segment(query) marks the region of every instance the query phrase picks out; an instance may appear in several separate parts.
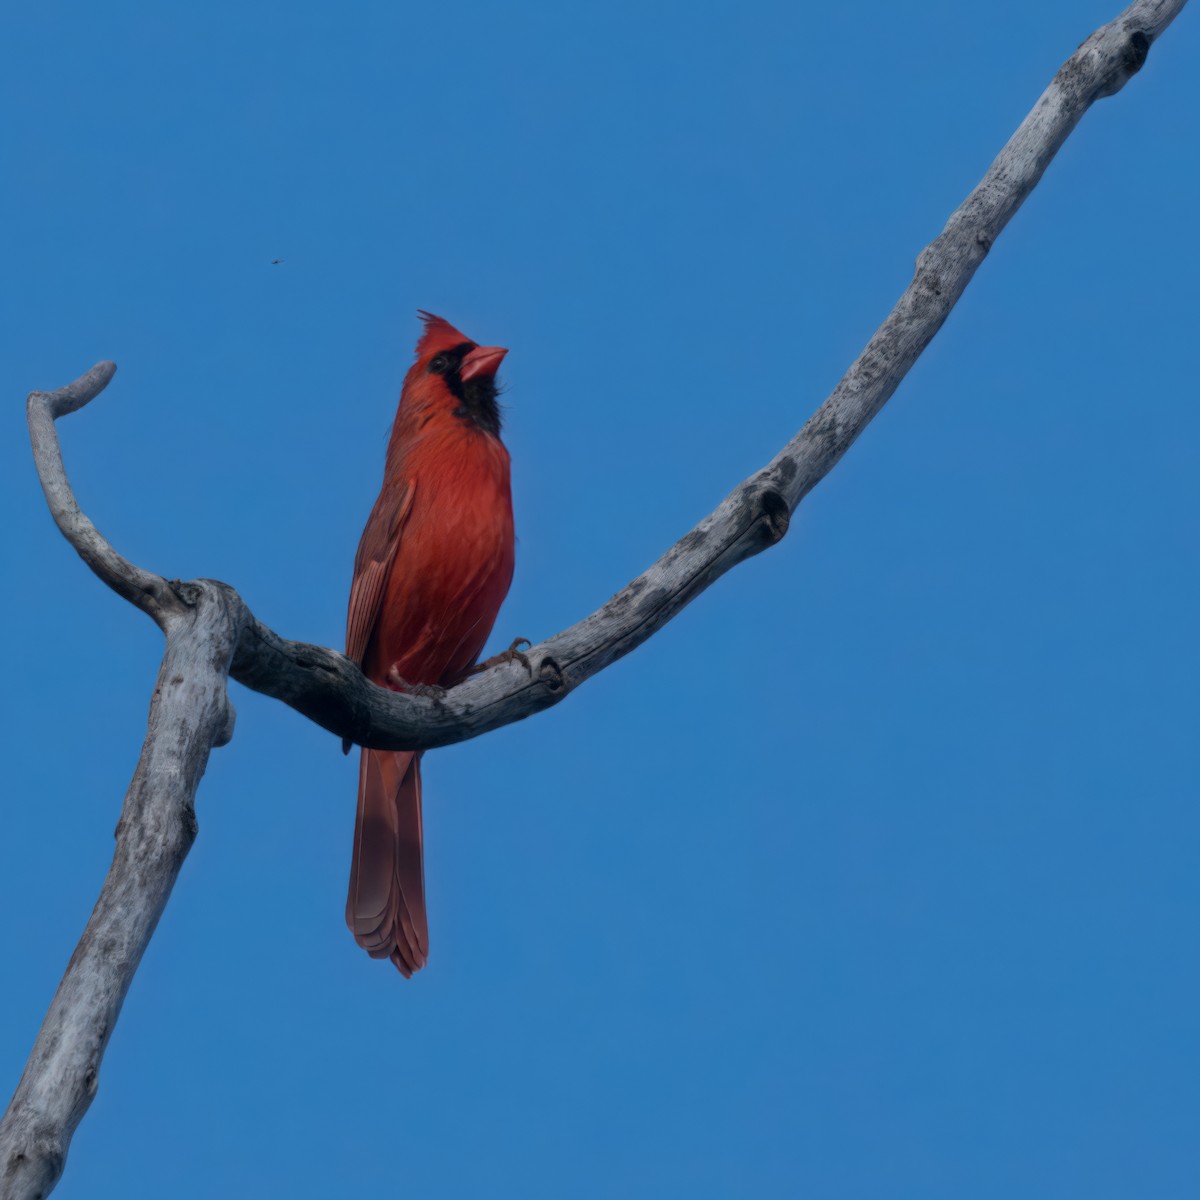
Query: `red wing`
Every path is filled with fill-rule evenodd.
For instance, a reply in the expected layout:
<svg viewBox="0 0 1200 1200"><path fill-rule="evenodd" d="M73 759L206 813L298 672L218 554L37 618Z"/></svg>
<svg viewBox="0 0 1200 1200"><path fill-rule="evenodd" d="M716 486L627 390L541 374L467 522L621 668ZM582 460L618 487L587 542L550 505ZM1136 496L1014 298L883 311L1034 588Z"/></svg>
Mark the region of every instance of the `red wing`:
<svg viewBox="0 0 1200 1200"><path fill-rule="evenodd" d="M387 577L398 547L403 528L412 507L415 489L412 483L396 485L385 483L365 527L356 556L347 617L346 656L361 666L378 619Z"/></svg>

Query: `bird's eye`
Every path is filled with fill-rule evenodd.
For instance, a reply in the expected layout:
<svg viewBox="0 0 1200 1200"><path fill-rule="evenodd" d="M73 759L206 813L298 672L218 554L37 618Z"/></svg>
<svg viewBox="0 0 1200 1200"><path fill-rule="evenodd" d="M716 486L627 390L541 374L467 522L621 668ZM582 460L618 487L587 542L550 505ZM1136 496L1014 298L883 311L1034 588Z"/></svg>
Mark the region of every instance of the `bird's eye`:
<svg viewBox="0 0 1200 1200"><path fill-rule="evenodd" d="M432 361L430 368L434 373L443 374L449 368L450 362L449 357L445 354L438 354Z"/></svg>

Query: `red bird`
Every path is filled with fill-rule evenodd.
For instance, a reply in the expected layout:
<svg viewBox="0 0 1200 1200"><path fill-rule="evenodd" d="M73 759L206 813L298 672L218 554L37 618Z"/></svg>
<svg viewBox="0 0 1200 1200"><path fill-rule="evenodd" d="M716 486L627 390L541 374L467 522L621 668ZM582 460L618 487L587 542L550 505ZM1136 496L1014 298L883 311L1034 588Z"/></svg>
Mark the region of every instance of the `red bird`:
<svg viewBox="0 0 1200 1200"><path fill-rule="evenodd" d="M386 456L383 486L366 525L355 560L348 615L346 653L374 683L402 691L420 692L457 683L475 666L511 582L515 561L509 454L501 442L495 373L507 350L477 345L441 318L422 312L425 328L403 386ZM428 938L423 875L420 753L362 750L357 813L346 920L359 945L376 958L389 958L406 978L427 963Z"/></svg>

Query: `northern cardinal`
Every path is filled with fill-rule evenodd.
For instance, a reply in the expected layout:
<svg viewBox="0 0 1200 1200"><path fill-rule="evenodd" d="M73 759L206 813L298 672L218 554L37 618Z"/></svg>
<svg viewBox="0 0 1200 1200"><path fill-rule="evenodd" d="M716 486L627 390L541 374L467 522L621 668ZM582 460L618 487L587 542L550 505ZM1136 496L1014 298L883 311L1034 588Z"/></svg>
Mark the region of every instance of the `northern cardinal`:
<svg viewBox="0 0 1200 1200"><path fill-rule="evenodd" d="M374 683L403 691L425 692L459 682L475 665L513 578L514 548L509 455L501 440L495 373L507 350L478 345L441 318L422 312L425 328L416 348L416 361L406 375L386 455L383 485L358 545L349 603L346 653ZM359 945L376 958L389 958L406 978L427 963L428 937L423 874L420 752L361 751L357 813L346 920Z"/></svg>

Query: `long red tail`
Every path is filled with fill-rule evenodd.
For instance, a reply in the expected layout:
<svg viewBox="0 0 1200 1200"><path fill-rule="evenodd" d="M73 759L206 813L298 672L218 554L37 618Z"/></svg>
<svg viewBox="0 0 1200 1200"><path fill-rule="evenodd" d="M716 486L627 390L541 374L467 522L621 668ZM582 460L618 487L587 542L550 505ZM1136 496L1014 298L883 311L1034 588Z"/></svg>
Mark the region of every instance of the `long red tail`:
<svg viewBox="0 0 1200 1200"><path fill-rule="evenodd" d="M425 965L429 951L423 876L420 756L412 753L363 750L361 754L356 827L345 921L358 942L374 958L389 958L406 977Z"/></svg>

